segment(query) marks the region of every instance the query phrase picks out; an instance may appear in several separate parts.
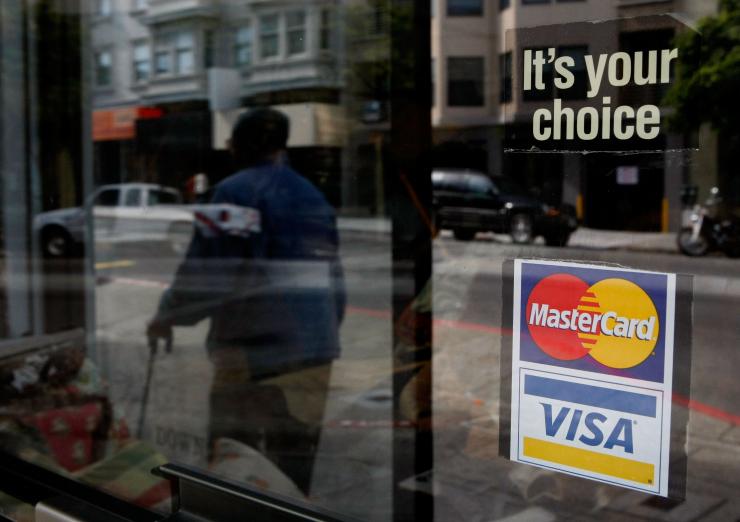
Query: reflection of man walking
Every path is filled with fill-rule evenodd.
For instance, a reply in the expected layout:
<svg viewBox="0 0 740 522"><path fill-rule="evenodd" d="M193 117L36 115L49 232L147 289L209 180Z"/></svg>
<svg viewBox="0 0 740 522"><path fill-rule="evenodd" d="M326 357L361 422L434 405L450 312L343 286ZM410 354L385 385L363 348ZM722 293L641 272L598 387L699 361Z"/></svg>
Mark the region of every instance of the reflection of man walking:
<svg viewBox="0 0 740 522"><path fill-rule="evenodd" d="M334 211L313 185L282 162L289 129L287 117L272 109L256 109L243 115L232 130L231 149L240 170L216 186L212 203L243 206L259 210L261 217L261 233L203 235L197 231L170 288L163 295L158 312L147 329L151 336L166 337L175 325L191 325L207 317L212 319L206 345L215 370L210 396L209 442L212 446L221 436L239 440L264 453L307 493L329 384L331 361L339 355L338 326L343 316L345 298L341 270L338 260L338 241Z"/></svg>

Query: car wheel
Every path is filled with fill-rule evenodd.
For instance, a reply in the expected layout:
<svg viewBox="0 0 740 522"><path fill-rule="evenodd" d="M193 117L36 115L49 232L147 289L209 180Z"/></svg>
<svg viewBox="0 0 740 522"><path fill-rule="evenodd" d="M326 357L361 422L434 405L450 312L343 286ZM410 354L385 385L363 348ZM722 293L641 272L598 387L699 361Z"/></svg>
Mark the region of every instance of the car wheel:
<svg viewBox="0 0 740 522"><path fill-rule="evenodd" d="M178 222L170 226L168 236L171 252L177 256L181 256L185 254L189 246L191 240L193 229L193 225L186 222Z"/></svg>
<svg viewBox="0 0 740 522"><path fill-rule="evenodd" d="M44 231L41 238L41 246L44 257L52 259L69 257L73 249L73 243L70 236L64 229L55 227Z"/></svg>
<svg viewBox="0 0 740 522"><path fill-rule="evenodd" d="M476 230L468 229L455 229L453 232L455 239L462 241L468 241L473 240L477 232Z"/></svg>
<svg viewBox="0 0 740 522"><path fill-rule="evenodd" d="M517 244L526 244L532 242L533 238L533 224L531 216L527 214L516 214L511 218L510 225L510 234L513 242Z"/></svg>
<svg viewBox="0 0 740 522"><path fill-rule="evenodd" d="M683 254L693 257L703 256L707 254L710 246L708 241L704 235L700 233L695 239L693 236L693 231L692 227L684 227L679 231L678 238L678 247Z"/></svg>

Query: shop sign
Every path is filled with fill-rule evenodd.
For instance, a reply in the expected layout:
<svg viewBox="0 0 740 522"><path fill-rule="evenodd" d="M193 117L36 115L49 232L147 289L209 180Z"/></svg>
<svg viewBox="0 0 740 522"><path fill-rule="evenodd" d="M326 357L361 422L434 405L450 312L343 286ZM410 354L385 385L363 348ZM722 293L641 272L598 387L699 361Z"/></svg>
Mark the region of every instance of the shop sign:
<svg viewBox="0 0 740 522"><path fill-rule="evenodd" d="M161 117L163 113L161 109L149 107L122 107L124 108L106 109L97 110L93 111L93 141L127 140L134 139L136 135L136 121L142 119L152 119Z"/></svg>
<svg viewBox="0 0 740 522"><path fill-rule="evenodd" d="M514 264L513 285L513 340L511 394L510 456L512 460L662 496L668 495L676 283L676 275L571 263L517 260Z"/></svg>

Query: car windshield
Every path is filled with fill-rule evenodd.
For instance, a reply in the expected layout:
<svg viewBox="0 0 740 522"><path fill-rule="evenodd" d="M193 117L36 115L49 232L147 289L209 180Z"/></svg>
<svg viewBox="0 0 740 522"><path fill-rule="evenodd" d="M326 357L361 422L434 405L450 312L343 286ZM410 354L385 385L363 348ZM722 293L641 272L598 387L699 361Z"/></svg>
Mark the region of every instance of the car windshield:
<svg viewBox="0 0 740 522"><path fill-rule="evenodd" d="M178 194L173 191L161 190L150 190L148 194L148 201L149 205L176 204L180 202L180 198Z"/></svg>
<svg viewBox="0 0 740 522"><path fill-rule="evenodd" d="M497 177L492 180L494 185L497 189L499 193L507 194L512 195L530 195L528 191L522 186L510 178L501 176L502 177Z"/></svg>

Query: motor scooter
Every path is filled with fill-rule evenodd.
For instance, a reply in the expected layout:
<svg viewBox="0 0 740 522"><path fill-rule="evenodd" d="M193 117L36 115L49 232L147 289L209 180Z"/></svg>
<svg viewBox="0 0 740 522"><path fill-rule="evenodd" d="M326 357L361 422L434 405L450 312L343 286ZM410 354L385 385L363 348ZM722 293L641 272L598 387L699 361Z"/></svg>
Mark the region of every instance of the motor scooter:
<svg viewBox="0 0 740 522"><path fill-rule="evenodd" d="M721 216L720 206L722 198L717 187L712 187L709 196L703 205L696 204L688 211L683 225L678 233L677 241L680 251L685 255L694 257L703 256L714 250L720 250L730 257L740 257L740 220L736 217Z"/></svg>

